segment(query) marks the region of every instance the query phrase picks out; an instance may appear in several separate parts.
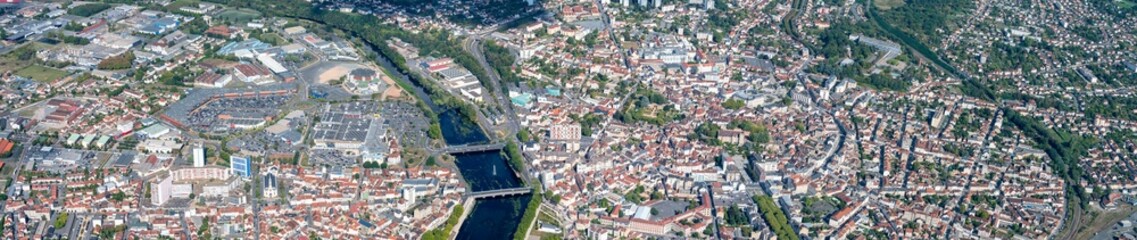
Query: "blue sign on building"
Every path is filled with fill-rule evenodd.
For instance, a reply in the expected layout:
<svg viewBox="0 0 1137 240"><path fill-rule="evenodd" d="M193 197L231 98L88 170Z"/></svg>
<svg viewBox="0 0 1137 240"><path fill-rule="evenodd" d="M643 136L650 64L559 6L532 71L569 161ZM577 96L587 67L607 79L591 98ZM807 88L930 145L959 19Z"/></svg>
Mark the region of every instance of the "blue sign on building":
<svg viewBox="0 0 1137 240"><path fill-rule="evenodd" d="M250 159L243 157L230 156L230 164L231 170L235 175L243 177L250 177L252 172Z"/></svg>

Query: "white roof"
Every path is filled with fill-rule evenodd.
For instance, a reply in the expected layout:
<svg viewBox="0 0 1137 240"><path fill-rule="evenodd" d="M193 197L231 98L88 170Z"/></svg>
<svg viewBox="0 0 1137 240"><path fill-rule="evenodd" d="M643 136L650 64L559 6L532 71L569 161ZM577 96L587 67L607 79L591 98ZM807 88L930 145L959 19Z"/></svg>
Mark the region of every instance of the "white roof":
<svg viewBox="0 0 1137 240"><path fill-rule="evenodd" d="M289 71L284 66L274 59L268 54L259 54L256 59L261 62L265 66L275 73L283 73Z"/></svg>

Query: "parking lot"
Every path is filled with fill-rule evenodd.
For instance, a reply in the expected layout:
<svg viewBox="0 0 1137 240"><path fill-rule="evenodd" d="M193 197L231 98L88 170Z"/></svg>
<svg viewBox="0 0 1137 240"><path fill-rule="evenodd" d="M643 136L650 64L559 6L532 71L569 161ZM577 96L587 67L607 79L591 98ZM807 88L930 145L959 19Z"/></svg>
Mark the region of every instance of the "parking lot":
<svg viewBox="0 0 1137 240"><path fill-rule="evenodd" d="M430 138L425 134L429 128L430 121L422 112L422 111L411 103L399 101L383 102L382 114L388 129L394 129L391 133L397 138L403 147L414 148L424 148L428 146Z"/></svg>
<svg viewBox="0 0 1137 240"><path fill-rule="evenodd" d="M196 131L226 131L243 126L251 126L263 124L266 117L274 116L280 113L280 107L289 100L293 96L284 96L251 97L233 98L222 98L210 101L187 116L185 123Z"/></svg>
<svg viewBox="0 0 1137 240"><path fill-rule="evenodd" d="M317 166L352 166L358 163L356 160L359 157L352 157L346 156L339 151L328 149L313 149L310 153L310 164Z"/></svg>
<svg viewBox="0 0 1137 240"><path fill-rule="evenodd" d="M257 125L264 122L265 117L274 116L280 113L280 108L294 97L293 93L297 87L293 84L277 84L255 88L241 89L196 89L191 91L182 99L168 107L164 114L172 120L184 127L201 132L217 132L224 133L233 129Z"/></svg>

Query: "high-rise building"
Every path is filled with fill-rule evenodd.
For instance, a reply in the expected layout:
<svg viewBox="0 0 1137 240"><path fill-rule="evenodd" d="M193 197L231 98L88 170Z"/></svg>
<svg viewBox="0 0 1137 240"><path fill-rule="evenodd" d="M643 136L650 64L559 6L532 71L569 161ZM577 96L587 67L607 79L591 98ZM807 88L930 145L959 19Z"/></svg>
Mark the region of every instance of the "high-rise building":
<svg viewBox="0 0 1137 240"><path fill-rule="evenodd" d="M173 185L172 183L173 177L164 177L156 182L151 184L152 195L151 198L152 204L157 205L161 205L168 201L171 197L173 190Z"/></svg>
<svg viewBox="0 0 1137 240"><path fill-rule="evenodd" d="M203 147L199 145L194 148L192 153L193 159L193 166L196 167L203 167L205 164L205 151Z"/></svg>
<svg viewBox="0 0 1137 240"><path fill-rule="evenodd" d="M251 162L249 158L232 156L230 158L230 168L234 175L242 177L250 177L252 172L251 167Z"/></svg>

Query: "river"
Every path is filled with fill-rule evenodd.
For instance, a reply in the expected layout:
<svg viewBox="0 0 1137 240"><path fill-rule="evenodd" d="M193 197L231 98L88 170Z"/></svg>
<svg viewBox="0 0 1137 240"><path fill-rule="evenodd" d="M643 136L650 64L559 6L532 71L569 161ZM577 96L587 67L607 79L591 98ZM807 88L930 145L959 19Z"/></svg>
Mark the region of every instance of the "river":
<svg viewBox="0 0 1137 240"><path fill-rule="evenodd" d="M478 200L462 225L456 239L508 239L512 238L524 213L527 204L531 199L531 194L515 197L493 198ZM374 52L378 57L374 60L398 80L408 83L416 89L407 89L422 100L436 113L440 113L438 117L443 138L447 145L460 145L486 143L491 141L477 124L462 116L457 110L441 108L434 103L420 86L404 71L393 64L389 57L378 51L374 44L364 41L369 46L368 50ZM523 185L503 156L501 151L486 151L459 154L455 155L457 168L472 192L519 187Z"/></svg>
<svg viewBox="0 0 1137 240"><path fill-rule="evenodd" d="M517 229L526 207L532 196L526 195L517 197L492 198L476 200L472 210L462 224L455 239L511 239ZM469 191L475 192L518 187L522 186L521 182L507 163L500 150L457 154L455 164L469 187ZM455 111L448 111L439 116L444 138L449 145L456 145L488 142L487 138L476 125L468 121L462 121L462 117Z"/></svg>
<svg viewBox="0 0 1137 240"><path fill-rule="evenodd" d="M411 80L409 73L394 65L390 57L379 51L376 45L359 36L356 32L340 28L352 36L361 40L366 45L364 50L375 53L377 57L373 60L397 80L414 89L406 89L429 106L432 112L439 113L439 123L446 145L459 145L485 143L490 139L475 122L461 116L458 111L451 109L443 109L435 103L417 82ZM523 215L527 204L533 195L523 195L516 197L493 198L478 200L463 224L456 238L461 239L511 239ZM523 186L507 163L500 150L459 154L456 155L456 164L462 176L470 187L470 191L480 191ZM315 22L326 25L325 21L302 16L292 16Z"/></svg>

